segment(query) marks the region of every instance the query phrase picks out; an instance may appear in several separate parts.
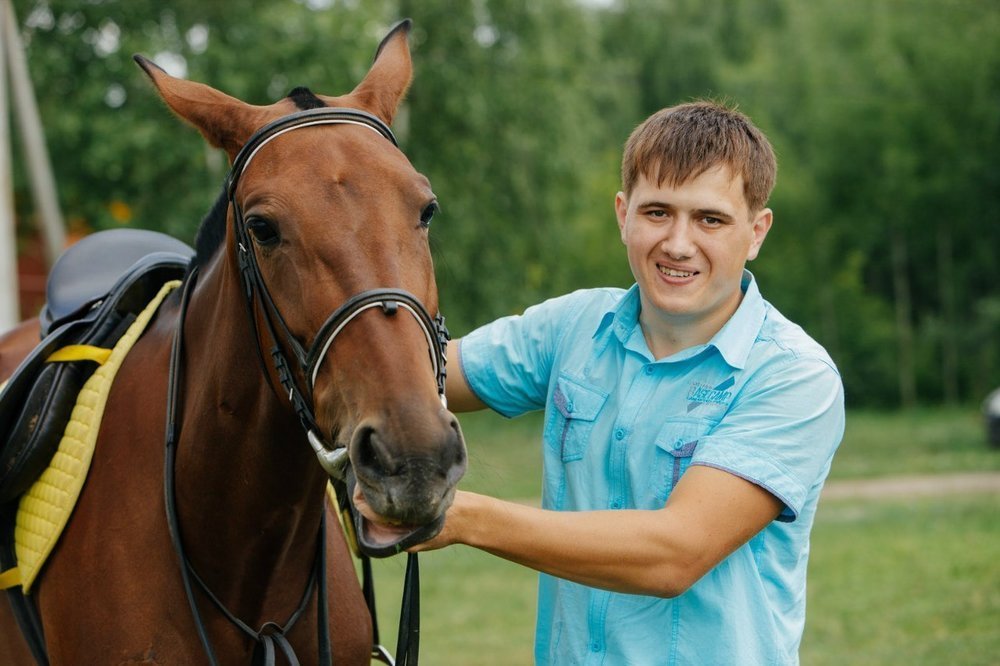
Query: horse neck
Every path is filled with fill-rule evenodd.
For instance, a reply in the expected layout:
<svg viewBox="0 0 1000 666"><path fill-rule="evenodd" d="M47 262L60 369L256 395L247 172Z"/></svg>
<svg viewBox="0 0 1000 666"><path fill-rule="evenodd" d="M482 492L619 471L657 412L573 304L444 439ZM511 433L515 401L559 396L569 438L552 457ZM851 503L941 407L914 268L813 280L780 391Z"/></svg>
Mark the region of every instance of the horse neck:
<svg viewBox="0 0 1000 666"><path fill-rule="evenodd" d="M321 516L326 479L305 439L301 426L283 397L276 393L257 358L255 333L250 324L237 271L230 261L216 260L203 273L192 296L184 327L185 377L182 399L183 418L175 468L179 520L192 562L224 600L228 594L243 598L244 608L265 602L263 598L245 599L265 585L246 585L246 580L266 580L277 572L294 570L300 579L312 565Z"/></svg>

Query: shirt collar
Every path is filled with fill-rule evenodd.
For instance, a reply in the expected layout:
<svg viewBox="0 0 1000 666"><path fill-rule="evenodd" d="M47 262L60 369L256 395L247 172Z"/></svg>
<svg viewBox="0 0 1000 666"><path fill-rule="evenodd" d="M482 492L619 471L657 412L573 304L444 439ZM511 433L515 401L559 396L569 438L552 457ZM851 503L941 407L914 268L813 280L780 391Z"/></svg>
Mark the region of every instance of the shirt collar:
<svg viewBox="0 0 1000 666"><path fill-rule="evenodd" d="M708 344L717 348L728 365L739 370L744 368L751 349L763 324L766 314L766 306L754 277L749 270L744 270L741 285L744 296L737 310L709 342Z"/></svg>
<svg viewBox="0 0 1000 666"><path fill-rule="evenodd" d="M640 309L640 300L638 284L633 284L617 302L614 306L603 315L593 337L597 340L607 329L612 328L611 332L621 343L625 344L638 324L638 317Z"/></svg>
<svg viewBox="0 0 1000 666"><path fill-rule="evenodd" d="M766 314L766 305L761 295L755 279L750 270L744 270L741 282L741 289L744 295L738 309L707 344L699 347L703 349L708 346L715 347L728 365L736 369L743 369L753 344L762 325ZM603 315L593 337L597 340L607 330L617 338L622 345L626 345L638 325L638 317L640 309L640 298L637 284L633 284L618 302Z"/></svg>

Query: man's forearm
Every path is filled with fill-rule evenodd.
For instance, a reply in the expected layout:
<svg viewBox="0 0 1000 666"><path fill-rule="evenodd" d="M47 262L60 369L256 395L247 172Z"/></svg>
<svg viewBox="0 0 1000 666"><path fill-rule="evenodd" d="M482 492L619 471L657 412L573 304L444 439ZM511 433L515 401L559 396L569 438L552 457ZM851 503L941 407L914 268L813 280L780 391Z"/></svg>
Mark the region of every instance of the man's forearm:
<svg viewBox="0 0 1000 666"><path fill-rule="evenodd" d="M739 477L709 467L692 467L683 477L664 508L657 510L553 511L512 503L474 493L458 492L441 534L420 549L432 549L455 543L469 545L542 572L590 586L621 592L668 597L679 595L776 517L783 506L772 494Z"/></svg>
<svg viewBox="0 0 1000 666"><path fill-rule="evenodd" d="M619 511L557 512L526 506L472 493L459 493L448 517L445 538L452 543L463 543L536 570L586 585L622 592L670 597L681 593L691 585L692 556L684 554L684 546L662 536L670 530L670 516L663 511Z"/></svg>

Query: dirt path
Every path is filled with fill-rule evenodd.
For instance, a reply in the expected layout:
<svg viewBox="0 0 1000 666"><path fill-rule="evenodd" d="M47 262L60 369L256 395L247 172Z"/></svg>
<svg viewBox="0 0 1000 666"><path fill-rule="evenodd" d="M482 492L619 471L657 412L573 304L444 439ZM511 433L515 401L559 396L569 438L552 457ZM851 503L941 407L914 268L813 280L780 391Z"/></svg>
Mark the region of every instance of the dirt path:
<svg viewBox="0 0 1000 666"><path fill-rule="evenodd" d="M832 500L932 496L975 493L1000 493L1000 472L978 472L972 473L887 477L863 480L831 481L825 485L822 496L823 500Z"/></svg>

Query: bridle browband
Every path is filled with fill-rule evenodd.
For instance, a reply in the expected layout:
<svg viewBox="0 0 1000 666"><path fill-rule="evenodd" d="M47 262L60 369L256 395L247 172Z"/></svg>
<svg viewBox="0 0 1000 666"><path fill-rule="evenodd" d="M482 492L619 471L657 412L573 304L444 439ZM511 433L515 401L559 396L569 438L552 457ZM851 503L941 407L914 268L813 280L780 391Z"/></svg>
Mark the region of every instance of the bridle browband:
<svg viewBox="0 0 1000 666"><path fill-rule="evenodd" d="M431 316L416 296L397 288L375 288L350 297L327 317L307 351L290 331L264 281L236 194L241 176L261 148L283 134L301 128L328 125L354 125L368 128L398 146L390 127L374 115L352 108L322 107L293 113L270 123L256 131L237 154L224 186L233 214L238 263L243 282L245 301L262 371L268 374L253 304L255 296L261 301L261 312L273 345L270 351L272 365L320 463L338 489L338 495L344 496L343 486L349 460L346 448L334 449L326 445L314 415L313 392L320 367L335 339L353 319L369 309L380 308L386 316L393 316L401 307L413 316L424 334L441 402L445 406L446 348L449 337L442 315ZM176 513L173 470L179 431L177 422L184 320L189 297L197 276L197 269L192 271L183 291L178 325L171 354L167 408L165 484L168 523L174 547L180 560L184 587L201 642L212 665L217 662L193 594L192 578L228 620L254 639L265 663L272 664L279 649L291 664L299 663L285 636L306 605L314 589L318 587L319 663L331 663L325 577L324 518L321 522L315 567L298 608L283 626L269 621L257 632L235 617L208 588L185 556ZM396 665L416 666L419 626L419 586L415 553L408 558L403 614L408 620L406 628L401 619ZM291 351L306 382L306 391L301 389L283 349L283 342ZM391 663L383 647L375 645L372 655ZM375 624L373 598L368 605Z"/></svg>

